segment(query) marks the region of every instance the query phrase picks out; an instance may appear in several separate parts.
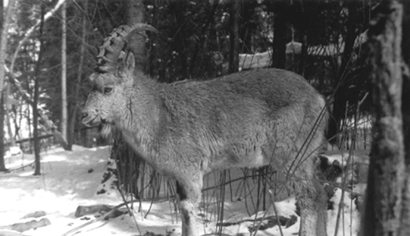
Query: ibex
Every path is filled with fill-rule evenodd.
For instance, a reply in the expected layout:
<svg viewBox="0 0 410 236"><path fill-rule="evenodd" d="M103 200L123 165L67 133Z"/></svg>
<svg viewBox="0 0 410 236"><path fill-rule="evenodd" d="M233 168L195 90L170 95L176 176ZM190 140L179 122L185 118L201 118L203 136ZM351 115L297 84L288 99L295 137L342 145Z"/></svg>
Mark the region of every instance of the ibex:
<svg viewBox="0 0 410 236"><path fill-rule="evenodd" d="M308 236L325 235L326 200L320 185L315 180L315 156L323 140L324 124L325 102L321 95L302 77L294 73L279 69L261 69L236 73L207 81L191 81L166 84L160 83L134 70L134 55L127 47L127 41L131 33L157 30L148 24L136 24L129 26L122 26L112 32L100 48L96 70L90 77L93 88L82 111L83 123L88 126L103 124L116 126L122 133L128 144L159 172L176 179L182 223L182 236L197 236L196 217L196 209L201 199L201 189L203 185L203 176L210 171L238 167L250 168L271 165L277 170L290 175L293 187L301 210L301 226L300 235Z"/></svg>

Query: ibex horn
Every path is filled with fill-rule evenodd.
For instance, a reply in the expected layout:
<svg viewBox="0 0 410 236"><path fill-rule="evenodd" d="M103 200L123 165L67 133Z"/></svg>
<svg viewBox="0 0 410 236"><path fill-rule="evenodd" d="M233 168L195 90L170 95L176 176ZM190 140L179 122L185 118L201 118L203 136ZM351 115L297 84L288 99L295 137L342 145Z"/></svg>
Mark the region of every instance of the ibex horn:
<svg viewBox="0 0 410 236"><path fill-rule="evenodd" d="M126 45L128 41L129 36L134 32L145 31L149 31L157 33L159 32L152 26L147 24L141 23L137 23L132 25L123 25L118 28L114 29L110 35L105 39L103 44L100 48L99 54L97 56L97 65L96 70L103 73L108 72L116 71L117 67L117 62L122 50L125 50Z"/></svg>

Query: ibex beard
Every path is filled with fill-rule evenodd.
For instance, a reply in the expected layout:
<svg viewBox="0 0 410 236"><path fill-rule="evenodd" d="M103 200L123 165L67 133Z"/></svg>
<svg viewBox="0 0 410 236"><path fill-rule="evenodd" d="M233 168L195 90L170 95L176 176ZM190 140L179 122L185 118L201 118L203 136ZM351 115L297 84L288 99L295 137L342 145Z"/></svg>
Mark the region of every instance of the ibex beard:
<svg viewBox="0 0 410 236"><path fill-rule="evenodd" d="M83 123L87 125L107 124L113 125L121 131L125 139L135 151L158 171L176 180L182 221L182 236L199 236L196 226L196 209L200 201L204 174L213 170L243 167L256 167L268 165L288 176L301 209L301 224L300 235L308 236L317 235L326 235L326 197L321 186L315 179L315 157L322 143L326 116L324 100L311 85L300 76L288 71L276 69L264 69L242 72L207 81L193 81L161 84L140 73L134 72L134 58L132 53L126 52L119 55L125 44L121 38L127 38L132 31L154 30L151 26L142 24L117 28L106 40L100 50L98 66L95 73L90 76L93 87L83 111ZM119 60L120 55L128 55Z"/></svg>

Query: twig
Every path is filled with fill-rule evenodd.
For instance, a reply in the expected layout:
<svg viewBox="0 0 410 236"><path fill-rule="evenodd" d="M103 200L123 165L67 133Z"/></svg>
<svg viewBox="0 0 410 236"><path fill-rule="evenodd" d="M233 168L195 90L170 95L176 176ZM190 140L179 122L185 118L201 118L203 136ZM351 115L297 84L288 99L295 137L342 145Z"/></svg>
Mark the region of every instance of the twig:
<svg viewBox="0 0 410 236"><path fill-rule="evenodd" d="M133 213L133 212L128 205L128 203L134 203L132 202L137 200L132 200L129 202L126 201L125 197L118 184L116 185L119 192L123 200L123 202L126 207L128 211L130 216L133 218L138 231L140 234L141 236L142 234L137 221L134 214Z"/></svg>
<svg viewBox="0 0 410 236"><path fill-rule="evenodd" d="M108 212L101 216L88 222L81 225L63 234L62 236L66 236L73 235L80 229L85 227L100 220L108 218L110 215L120 208L128 204L129 203L137 202L140 201L136 199L136 200L125 202L122 203L114 207Z"/></svg>

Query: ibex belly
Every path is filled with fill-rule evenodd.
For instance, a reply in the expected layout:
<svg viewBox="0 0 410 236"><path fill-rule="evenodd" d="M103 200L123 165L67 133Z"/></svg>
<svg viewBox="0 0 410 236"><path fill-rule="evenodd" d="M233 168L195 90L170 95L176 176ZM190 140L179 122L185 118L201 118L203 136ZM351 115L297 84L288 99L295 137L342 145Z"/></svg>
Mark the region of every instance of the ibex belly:
<svg viewBox="0 0 410 236"><path fill-rule="evenodd" d="M284 144L278 141L274 147L269 144L254 146L250 146L245 148L243 145L239 145L232 147L221 152L217 155L210 157L209 168L213 170L216 169L239 168L254 168L263 166L270 165L275 169L279 169L288 162L291 158L292 151L289 146ZM242 148L237 148L239 146Z"/></svg>
<svg viewBox="0 0 410 236"><path fill-rule="evenodd" d="M246 167L250 168L262 166L268 164L267 160L261 153L260 149L246 154L242 154L234 153L231 151L223 152L219 155L211 157L208 168L212 170L217 169L222 169L235 168Z"/></svg>

